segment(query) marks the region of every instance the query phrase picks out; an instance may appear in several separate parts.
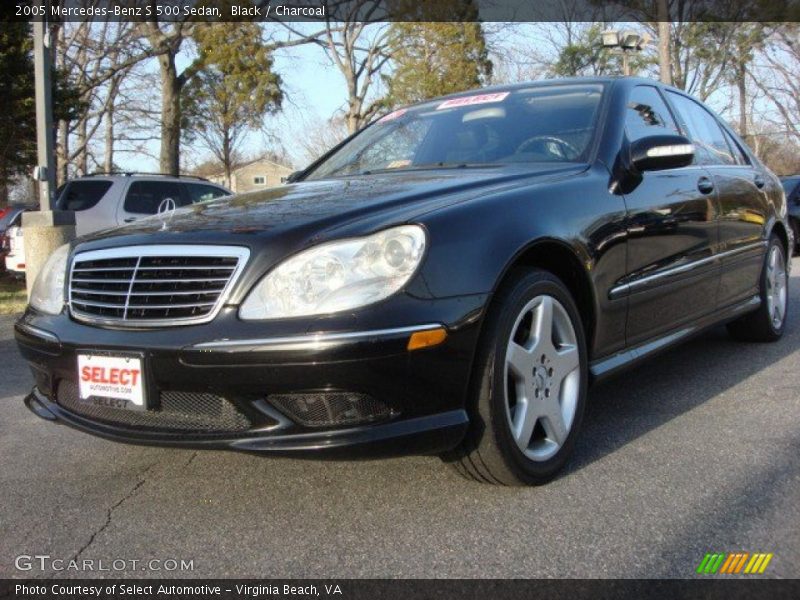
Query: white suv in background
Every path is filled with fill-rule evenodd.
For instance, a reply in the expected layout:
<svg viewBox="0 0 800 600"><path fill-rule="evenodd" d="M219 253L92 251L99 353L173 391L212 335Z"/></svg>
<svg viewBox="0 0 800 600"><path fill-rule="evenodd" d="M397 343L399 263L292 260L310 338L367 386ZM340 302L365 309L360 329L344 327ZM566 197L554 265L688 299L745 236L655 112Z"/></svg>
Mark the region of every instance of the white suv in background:
<svg viewBox="0 0 800 600"><path fill-rule="evenodd" d="M81 236L95 231L123 225L159 212L159 206L180 207L232 194L230 190L201 178L186 176L176 177L154 174L125 173L121 174L96 174L79 177L64 184L57 192L56 208L75 212L77 236ZM175 204L162 204L170 198Z"/></svg>

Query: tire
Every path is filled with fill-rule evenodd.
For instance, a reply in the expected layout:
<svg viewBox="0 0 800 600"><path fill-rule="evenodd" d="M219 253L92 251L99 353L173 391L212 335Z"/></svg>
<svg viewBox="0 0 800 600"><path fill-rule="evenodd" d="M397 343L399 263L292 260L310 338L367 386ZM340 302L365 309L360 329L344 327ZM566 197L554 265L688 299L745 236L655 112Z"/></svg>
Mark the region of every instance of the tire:
<svg viewBox="0 0 800 600"><path fill-rule="evenodd" d="M794 235L794 241L795 243L793 251L793 255L800 255L800 223L796 218L791 218L790 222Z"/></svg>
<svg viewBox="0 0 800 600"><path fill-rule="evenodd" d="M761 303L758 309L728 324L728 331L733 338L741 341L752 342L775 342L782 337L786 323L788 303L788 276L786 267L787 261L785 249L779 237L773 233L770 238L760 277L760 295Z"/></svg>
<svg viewBox="0 0 800 600"><path fill-rule="evenodd" d="M465 477L483 482L510 486L543 484L552 479L563 466L571 453L582 421L588 383L587 351L582 323L575 303L565 285L554 275L540 269L521 269L513 272L497 293L488 311L478 348L469 397L470 428L460 447L445 457ZM543 325L546 332L549 313L551 337L535 334L535 326Z"/></svg>

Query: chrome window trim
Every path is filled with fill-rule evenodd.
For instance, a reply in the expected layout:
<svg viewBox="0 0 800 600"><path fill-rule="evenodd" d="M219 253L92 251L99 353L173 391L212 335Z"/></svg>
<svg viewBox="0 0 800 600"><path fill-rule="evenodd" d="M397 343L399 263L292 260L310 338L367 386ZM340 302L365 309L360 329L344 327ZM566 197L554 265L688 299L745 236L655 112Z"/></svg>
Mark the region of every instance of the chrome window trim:
<svg viewBox="0 0 800 600"><path fill-rule="evenodd" d="M213 320L221 310L249 260L251 250L242 246L181 244L155 244L153 245L141 245L123 246L105 249L77 252L70 258L67 305L71 316L79 321L91 324L127 328L149 328L207 323ZM152 257L155 256L184 256L237 258L237 264L226 285L221 291L215 305L209 313L198 317L185 317L170 319L127 319L100 317L75 310L72 305L72 294L74 269L81 262L103 259L132 258ZM130 282L133 283L138 263Z"/></svg>
<svg viewBox="0 0 800 600"><path fill-rule="evenodd" d="M199 343L190 347L194 350L232 350L243 347L252 348L256 347L260 350L272 352L299 350L318 350L331 347L342 343L363 341L378 338L394 337L406 334L443 328L442 324L428 323L430 324L375 330L359 331L339 333L318 333L279 337L233 340L228 339Z"/></svg>
<svg viewBox="0 0 800 600"><path fill-rule="evenodd" d="M609 298L614 299L626 293L629 293L646 284L663 278L693 270L706 264L760 247L766 247L767 241L760 241L758 242L716 254L681 265L676 266L641 278L631 282L626 283L613 287L609 292Z"/></svg>

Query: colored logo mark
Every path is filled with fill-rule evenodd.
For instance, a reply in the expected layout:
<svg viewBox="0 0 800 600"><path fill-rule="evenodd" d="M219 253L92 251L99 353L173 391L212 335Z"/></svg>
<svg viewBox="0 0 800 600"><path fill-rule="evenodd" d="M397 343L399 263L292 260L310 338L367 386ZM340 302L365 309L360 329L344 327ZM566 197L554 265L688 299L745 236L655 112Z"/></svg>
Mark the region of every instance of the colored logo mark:
<svg viewBox="0 0 800 600"><path fill-rule="evenodd" d="M706 553L703 559L696 569L696 573L701 574L760 574L764 573L768 565L773 557L773 553L757 553L740 552L736 553Z"/></svg>

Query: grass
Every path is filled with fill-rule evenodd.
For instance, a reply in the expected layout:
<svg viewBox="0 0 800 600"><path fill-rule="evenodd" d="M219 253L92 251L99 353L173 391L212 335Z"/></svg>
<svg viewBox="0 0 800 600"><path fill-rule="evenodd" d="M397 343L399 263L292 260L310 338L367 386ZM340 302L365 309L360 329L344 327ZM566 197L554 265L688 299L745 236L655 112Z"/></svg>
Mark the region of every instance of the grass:
<svg viewBox="0 0 800 600"><path fill-rule="evenodd" d="M20 313L24 310L27 303L27 298L25 284L25 280L15 280L6 273L0 273L0 315L4 315Z"/></svg>

